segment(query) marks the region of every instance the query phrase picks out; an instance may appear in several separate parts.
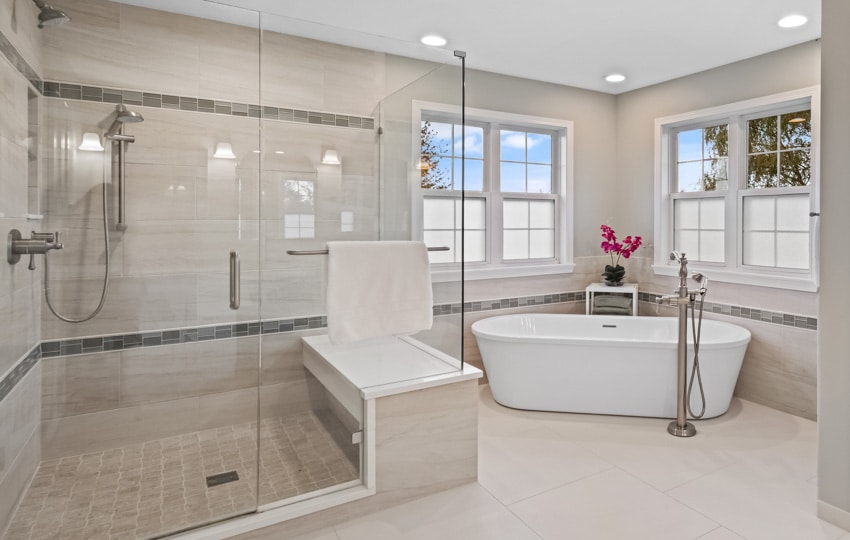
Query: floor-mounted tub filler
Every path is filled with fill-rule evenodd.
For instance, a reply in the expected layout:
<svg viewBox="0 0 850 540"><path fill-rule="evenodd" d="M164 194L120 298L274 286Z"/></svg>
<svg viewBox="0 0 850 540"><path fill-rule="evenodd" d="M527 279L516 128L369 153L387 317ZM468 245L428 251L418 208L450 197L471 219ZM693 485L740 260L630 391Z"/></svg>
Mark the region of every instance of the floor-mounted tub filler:
<svg viewBox="0 0 850 540"><path fill-rule="evenodd" d="M475 322L471 330L476 336L493 396L498 403L512 408L547 411L675 418L677 414L677 364L678 320L671 317L630 317L560 314L522 314L492 317ZM712 320L703 320L701 333L700 364L706 401L705 419L715 417L727 412L751 333L738 325ZM688 329L688 373L692 372L692 331ZM698 392L692 396L694 410L701 409Z"/></svg>

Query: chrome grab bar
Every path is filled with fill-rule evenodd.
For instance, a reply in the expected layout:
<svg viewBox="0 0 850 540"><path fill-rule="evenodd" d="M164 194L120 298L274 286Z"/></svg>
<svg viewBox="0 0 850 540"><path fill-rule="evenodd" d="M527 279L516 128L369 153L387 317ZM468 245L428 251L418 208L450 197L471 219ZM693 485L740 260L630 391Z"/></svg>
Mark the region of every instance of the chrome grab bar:
<svg viewBox="0 0 850 540"><path fill-rule="evenodd" d="M238 251L234 250L230 252L230 308L233 310L238 310L240 306L240 279L240 259Z"/></svg>
<svg viewBox="0 0 850 540"><path fill-rule="evenodd" d="M321 250L288 250L285 252L289 255L301 256L302 255L325 255L329 254L328 249L323 249ZM427 247L427 251L449 251L451 248L447 246L439 246L435 247Z"/></svg>

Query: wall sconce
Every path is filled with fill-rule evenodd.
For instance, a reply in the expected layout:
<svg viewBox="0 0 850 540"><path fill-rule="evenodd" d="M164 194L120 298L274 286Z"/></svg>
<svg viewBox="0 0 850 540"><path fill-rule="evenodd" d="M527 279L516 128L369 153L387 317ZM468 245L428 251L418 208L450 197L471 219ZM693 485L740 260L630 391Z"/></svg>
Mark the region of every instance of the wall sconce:
<svg viewBox="0 0 850 540"><path fill-rule="evenodd" d="M96 133L92 132L83 133L82 141L78 148L79 150L88 151L104 151L104 147L102 145L100 140L100 136Z"/></svg>
<svg viewBox="0 0 850 540"><path fill-rule="evenodd" d="M341 163L337 150L329 149L324 152L322 159L322 163L328 165L340 165Z"/></svg>
<svg viewBox="0 0 850 540"><path fill-rule="evenodd" d="M236 159L236 156L233 152L231 143L219 142L216 147L213 157L215 158L232 159Z"/></svg>

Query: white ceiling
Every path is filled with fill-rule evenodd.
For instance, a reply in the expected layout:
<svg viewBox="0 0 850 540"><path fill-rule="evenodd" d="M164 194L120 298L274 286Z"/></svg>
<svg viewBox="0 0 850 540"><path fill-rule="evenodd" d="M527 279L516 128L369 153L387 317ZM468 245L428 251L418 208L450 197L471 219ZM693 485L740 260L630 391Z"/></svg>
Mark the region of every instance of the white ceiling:
<svg viewBox="0 0 850 540"><path fill-rule="evenodd" d="M423 59L451 61L452 50L467 52L467 67L610 93L625 92L819 38L821 23L820 0L611 0L427 0L415 3L408 0L195 0L113 0L119 2L253 26L259 19L255 12L262 12L262 26L266 29ZM793 13L806 15L810 21L801 28L783 29L776 24L781 17ZM438 33L449 40L439 52L419 44L418 39L427 33ZM624 73L628 80L618 84L606 83L602 77L611 72Z"/></svg>

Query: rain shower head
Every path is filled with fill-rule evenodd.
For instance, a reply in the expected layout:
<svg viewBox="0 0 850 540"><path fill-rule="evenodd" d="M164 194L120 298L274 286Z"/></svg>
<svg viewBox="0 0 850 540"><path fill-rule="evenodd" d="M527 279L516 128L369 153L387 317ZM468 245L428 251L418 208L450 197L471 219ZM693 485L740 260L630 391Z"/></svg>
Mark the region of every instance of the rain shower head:
<svg viewBox="0 0 850 540"><path fill-rule="evenodd" d="M115 139L122 125L126 123L136 123L143 122L144 120L143 116L137 112L128 110L125 105L118 105L116 109L116 115L115 119L105 135L105 139Z"/></svg>
<svg viewBox="0 0 850 540"><path fill-rule="evenodd" d="M46 26L57 26L69 22L71 19L64 11L57 9L52 6L47 4L42 0L33 0L33 1L40 11L38 18L39 19L38 28L43 28Z"/></svg>

